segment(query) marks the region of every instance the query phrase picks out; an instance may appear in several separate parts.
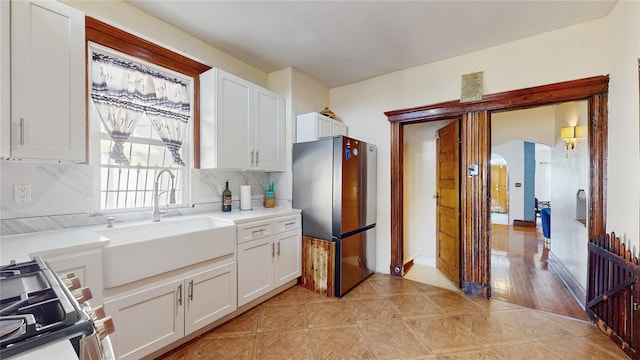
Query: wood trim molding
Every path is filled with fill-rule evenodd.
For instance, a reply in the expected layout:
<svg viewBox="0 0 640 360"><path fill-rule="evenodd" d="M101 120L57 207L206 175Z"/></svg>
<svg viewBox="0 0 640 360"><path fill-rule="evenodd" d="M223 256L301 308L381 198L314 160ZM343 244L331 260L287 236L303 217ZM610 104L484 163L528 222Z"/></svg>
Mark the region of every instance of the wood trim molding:
<svg viewBox="0 0 640 360"><path fill-rule="evenodd" d="M486 111L463 113L461 124L461 160L463 175L460 176L461 227L460 240L461 279L466 293L485 298L490 298L490 241L491 237L490 216L490 159L491 155L490 126L490 113ZM478 164L478 175L472 176L466 176L467 164Z"/></svg>
<svg viewBox="0 0 640 360"><path fill-rule="evenodd" d="M472 178L461 176L460 200L461 204L461 282L466 293L483 297L490 297L490 190L489 163L491 150L490 127L491 113L524 109L572 101L587 100L589 110L590 187L589 220L589 239L606 234L606 198L608 119L608 76L596 76L587 78L492 94L485 95L482 100L466 103L455 100L431 105L385 112L391 127L391 275L402 276L403 252L404 243L403 234L403 126L407 124L458 118L462 118L462 166L464 170L467 164L478 163L480 175Z"/></svg>
<svg viewBox="0 0 640 360"><path fill-rule="evenodd" d="M606 211L607 207L606 198L607 189L606 178L607 173L608 143L608 93L601 94L592 96L589 102L589 128L590 170L589 168L590 179L588 213L588 233L589 239L593 239L599 236L606 234Z"/></svg>
<svg viewBox="0 0 640 360"><path fill-rule="evenodd" d="M608 76L597 76L588 78L516 90L485 95L482 100L474 102L461 102L457 100L413 108L390 111L383 113L388 117L388 121L406 123L443 120L460 117L464 113L482 111L509 111L556 104L569 101L586 100L591 97L608 93Z"/></svg>
<svg viewBox="0 0 640 360"><path fill-rule="evenodd" d="M200 133L200 101L199 97L200 89L199 75L212 68L206 65L134 35L110 25L90 17L85 17L85 30L86 42L94 42L140 59L192 77L193 79L194 100L193 107L194 114L193 119L194 134L193 139L193 153L194 167L199 169L200 156L199 152L200 147L199 143Z"/></svg>
<svg viewBox="0 0 640 360"><path fill-rule="evenodd" d="M391 227L392 239L403 239L403 225L402 221L398 222L393 219L403 219L403 180L404 182L403 161L404 157L403 152L404 145L402 126L398 123L391 123L391 140L392 144L391 151L391 173L396 175L391 177ZM392 242L391 247L391 255L390 274L397 277L404 277L403 269L404 255L403 242Z"/></svg>

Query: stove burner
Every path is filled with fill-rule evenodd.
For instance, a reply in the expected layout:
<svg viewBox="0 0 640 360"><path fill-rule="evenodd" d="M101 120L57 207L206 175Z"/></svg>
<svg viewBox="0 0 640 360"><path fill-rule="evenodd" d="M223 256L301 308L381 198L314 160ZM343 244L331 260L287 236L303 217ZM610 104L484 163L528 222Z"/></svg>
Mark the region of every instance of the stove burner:
<svg viewBox="0 0 640 360"><path fill-rule="evenodd" d="M0 318L0 339L11 335L11 337L22 334L26 331L26 325L24 319L4 319Z"/></svg>
<svg viewBox="0 0 640 360"><path fill-rule="evenodd" d="M77 302L56 274L50 270L42 259L35 257L33 261L17 264L13 262L8 265L0 267L0 284L1 288L0 297L0 358L8 357L28 349L60 339L72 339L93 333L93 324L88 315L83 312Z"/></svg>

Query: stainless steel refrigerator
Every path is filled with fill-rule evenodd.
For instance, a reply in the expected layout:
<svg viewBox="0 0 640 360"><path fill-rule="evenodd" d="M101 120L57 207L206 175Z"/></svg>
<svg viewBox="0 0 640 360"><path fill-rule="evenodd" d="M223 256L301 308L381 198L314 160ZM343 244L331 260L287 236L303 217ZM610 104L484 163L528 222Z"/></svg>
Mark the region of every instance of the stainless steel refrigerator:
<svg viewBox="0 0 640 360"><path fill-rule="evenodd" d="M302 210L302 235L336 242L335 294L340 297L367 277L375 270L376 246L375 234L377 193L376 170L377 151L376 146L348 137L339 136L322 138L316 141L293 144L293 207Z"/></svg>

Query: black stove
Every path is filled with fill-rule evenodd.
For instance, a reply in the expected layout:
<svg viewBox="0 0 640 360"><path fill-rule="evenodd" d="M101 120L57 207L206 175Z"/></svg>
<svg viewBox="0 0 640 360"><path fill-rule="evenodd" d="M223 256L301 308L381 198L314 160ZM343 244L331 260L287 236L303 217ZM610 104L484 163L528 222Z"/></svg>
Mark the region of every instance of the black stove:
<svg viewBox="0 0 640 360"><path fill-rule="evenodd" d="M79 354L79 341L82 336L91 334L95 331L91 318L81 309L78 303L59 277L47 265L41 258L36 257L31 261L0 266L0 358L5 358L55 341L70 340L74 347Z"/></svg>

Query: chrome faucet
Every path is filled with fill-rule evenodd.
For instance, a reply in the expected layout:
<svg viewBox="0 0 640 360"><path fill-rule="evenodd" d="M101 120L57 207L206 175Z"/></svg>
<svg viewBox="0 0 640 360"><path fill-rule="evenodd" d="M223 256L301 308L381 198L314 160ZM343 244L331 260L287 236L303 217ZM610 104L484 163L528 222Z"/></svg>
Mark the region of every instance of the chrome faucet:
<svg viewBox="0 0 640 360"><path fill-rule="evenodd" d="M168 173L171 177L171 187L168 198L168 204L176 204L175 194L175 190L174 181L175 177L170 170L165 169L159 172L156 177L154 184L153 193L153 211L152 213L153 221L156 222L160 221L159 200L160 193L158 189L159 185L159 180L163 173ZM161 192L167 192L166 190Z"/></svg>
<svg viewBox="0 0 640 360"><path fill-rule="evenodd" d="M117 218L113 216L108 216L107 219L107 228L112 228L114 227L114 223L119 222L121 221Z"/></svg>

